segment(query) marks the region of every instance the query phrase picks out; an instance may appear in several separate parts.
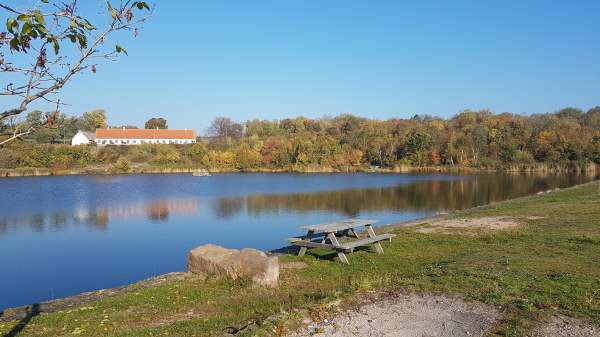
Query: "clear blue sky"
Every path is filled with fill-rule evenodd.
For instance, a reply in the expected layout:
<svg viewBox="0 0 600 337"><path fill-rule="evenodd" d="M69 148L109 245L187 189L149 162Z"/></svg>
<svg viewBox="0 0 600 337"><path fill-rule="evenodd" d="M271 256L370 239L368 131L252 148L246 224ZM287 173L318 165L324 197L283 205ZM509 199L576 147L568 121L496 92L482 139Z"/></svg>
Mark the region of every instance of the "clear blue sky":
<svg viewBox="0 0 600 337"><path fill-rule="evenodd" d="M156 1L156 12L137 39L121 39L130 55L116 62L99 66L97 74L80 77L64 91L65 100L72 104L65 112L76 113L101 107L108 111L111 124L142 124L148 117L161 116L167 118L171 128L195 128L202 132L214 117L224 115L240 121L257 118L278 119L299 115L314 117L350 112L361 116L377 118L409 117L417 113L448 117L466 108L529 113L553 111L566 106L575 106L587 109L600 103L600 1L414 1L411 5L401 1L304 0L288 1ZM86 2L87 6L101 1Z"/></svg>

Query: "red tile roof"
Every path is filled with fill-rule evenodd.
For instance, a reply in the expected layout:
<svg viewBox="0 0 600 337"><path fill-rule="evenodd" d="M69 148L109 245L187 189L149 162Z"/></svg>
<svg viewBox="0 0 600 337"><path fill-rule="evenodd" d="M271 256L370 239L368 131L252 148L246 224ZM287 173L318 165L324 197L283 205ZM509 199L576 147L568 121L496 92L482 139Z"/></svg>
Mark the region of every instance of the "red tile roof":
<svg viewBox="0 0 600 337"><path fill-rule="evenodd" d="M190 139L195 140L196 138L195 130L158 129L123 129L115 128L113 129L96 129L96 140L101 139Z"/></svg>

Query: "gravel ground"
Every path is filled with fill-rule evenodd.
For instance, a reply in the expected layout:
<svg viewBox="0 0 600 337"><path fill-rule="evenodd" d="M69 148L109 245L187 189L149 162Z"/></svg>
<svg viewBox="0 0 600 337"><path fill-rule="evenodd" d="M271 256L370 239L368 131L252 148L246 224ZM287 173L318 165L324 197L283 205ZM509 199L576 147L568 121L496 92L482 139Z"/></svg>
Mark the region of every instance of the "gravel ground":
<svg viewBox="0 0 600 337"><path fill-rule="evenodd" d="M554 316L545 324L543 324L535 330L530 336L533 337L600 337L600 328L566 316Z"/></svg>
<svg viewBox="0 0 600 337"><path fill-rule="evenodd" d="M459 298L444 296L418 295L404 295L399 297L385 300L365 305L356 310L351 310L341 314L329 321L310 324L306 330L290 335L296 337L318 336L323 337L341 337L358 336L381 337L395 336L400 337L468 337L485 336L494 325L500 317L499 311L493 307L474 302L467 302Z"/></svg>

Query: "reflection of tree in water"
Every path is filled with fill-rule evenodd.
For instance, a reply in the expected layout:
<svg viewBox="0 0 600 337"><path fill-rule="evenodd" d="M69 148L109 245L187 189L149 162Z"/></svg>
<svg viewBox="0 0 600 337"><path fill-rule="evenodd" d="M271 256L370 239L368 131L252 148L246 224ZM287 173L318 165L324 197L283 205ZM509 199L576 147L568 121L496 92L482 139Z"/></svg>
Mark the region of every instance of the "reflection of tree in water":
<svg viewBox="0 0 600 337"><path fill-rule="evenodd" d="M35 214L31 216L29 223L31 227L31 230L35 232L42 232L44 229L44 225L45 223L43 214Z"/></svg>
<svg viewBox="0 0 600 337"><path fill-rule="evenodd" d="M108 228L109 221L109 217L107 213L103 212L98 212L90 214L85 220L87 226L94 229L105 230Z"/></svg>
<svg viewBox="0 0 600 337"><path fill-rule="evenodd" d="M167 202L163 201L159 201L159 202L150 203L147 208L148 216L148 218L154 221L164 221L168 220L169 214L169 207Z"/></svg>
<svg viewBox="0 0 600 337"><path fill-rule="evenodd" d="M244 206L246 197L239 197L237 198L223 198L219 199L214 206L214 210L217 217L221 218L225 218L230 217L238 213L242 210Z"/></svg>
<svg viewBox="0 0 600 337"><path fill-rule="evenodd" d="M281 210L286 211L304 212L325 211L335 212L351 217L358 216L361 212L378 211L438 211L463 209L526 195L559 187L569 186L592 180L595 176L577 175L500 175L491 174L487 175L474 175L455 180L425 180L406 185L391 187L356 189L288 194L264 194L233 198L222 198L214 205L215 213L221 217L229 217L245 210L250 214L273 213Z"/></svg>
<svg viewBox="0 0 600 337"><path fill-rule="evenodd" d="M59 231L65 227L66 227L68 220L67 216L63 213L55 213L57 212L53 213L50 219L50 224L52 232L53 231Z"/></svg>
<svg viewBox="0 0 600 337"><path fill-rule="evenodd" d="M141 218L146 217L154 221L167 221L170 214L193 214L197 213L198 205L198 200L192 197L187 199L167 199L149 202L143 201L126 204L120 204L101 206L91 209L83 208L78 208L68 211L63 212L55 211L48 215L41 213L36 213L32 215L0 216L0 233L15 231L24 226L28 226L31 231L42 232L46 230L57 231L63 230L68 227L68 224L85 225L87 228L99 230L106 230L111 219Z"/></svg>

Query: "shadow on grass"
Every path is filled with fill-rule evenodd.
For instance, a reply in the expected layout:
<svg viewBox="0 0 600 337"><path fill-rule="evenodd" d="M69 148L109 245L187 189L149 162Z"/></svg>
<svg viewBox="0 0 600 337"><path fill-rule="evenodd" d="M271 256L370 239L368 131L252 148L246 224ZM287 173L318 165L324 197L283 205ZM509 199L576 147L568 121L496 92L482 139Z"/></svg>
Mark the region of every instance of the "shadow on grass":
<svg viewBox="0 0 600 337"><path fill-rule="evenodd" d="M30 306L27 311L26 315L7 333L2 337L14 337L18 335L27 325L33 317L37 316L41 313L40 309L40 305L37 303ZM3 313L4 312L0 313L0 317L2 317Z"/></svg>
<svg viewBox="0 0 600 337"><path fill-rule="evenodd" d="M269 251L269 253L276 255L297 255L298 251L299 251L299 247L288 245L290 246L287 246L276 249Z"/></svg>
<svg viewBox="0 0 600 337"><path fill-rule="evenodd" d="M311 249L307 250L306 255L321 260L334 261L338 256L337 252L322 249ZM275 255L297 255L301 247L293 246L285 246L268 252ZM364 251L369 252L375 253L375 250L370 246L362 246L354 249L354 252ZM347 256L351 256L352 253L346 253Z"/></svg>

